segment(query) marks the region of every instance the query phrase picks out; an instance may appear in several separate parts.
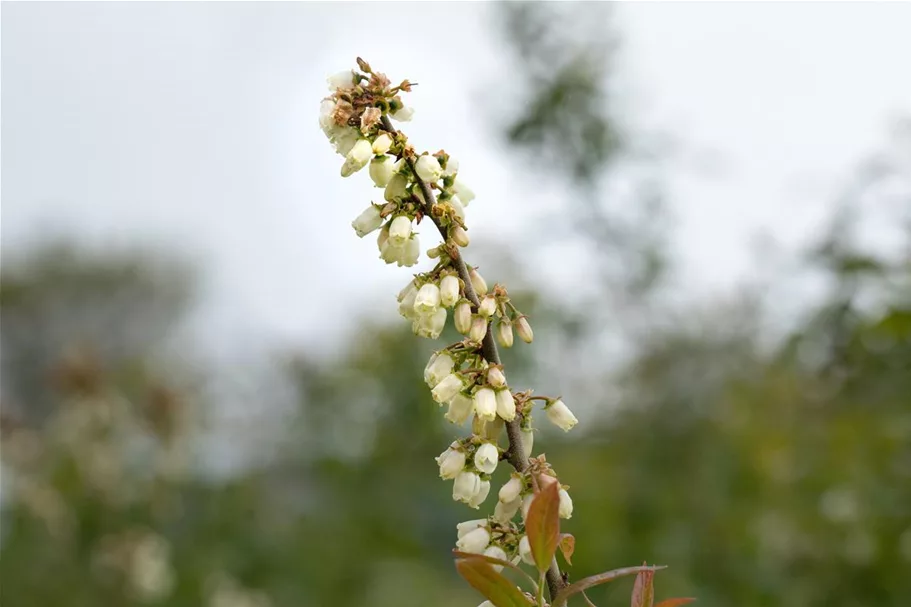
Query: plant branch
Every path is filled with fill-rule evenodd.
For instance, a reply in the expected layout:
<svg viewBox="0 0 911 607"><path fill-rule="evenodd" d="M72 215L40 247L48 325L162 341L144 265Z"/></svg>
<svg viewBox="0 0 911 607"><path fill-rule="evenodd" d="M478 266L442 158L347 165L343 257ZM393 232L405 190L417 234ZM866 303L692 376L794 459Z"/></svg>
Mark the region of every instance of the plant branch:
<svg viewBox="0 0 911 607"><path fill-rule="evenodd" d="M506 453L508 462L520 473L524 473L528 467L528 461L524 454L523 442L519 420L505 421L509 445ZM447 229L432 215L431 209L436 200L431 187L418 176L412 159L405 157L414 175L414 180L421 188L424 200L424 214L436 225L445 242L448 238ZM465 294L476 310L480 304L480 300L473 287L467 266L458 247L450 254L452 262L464 284ZM493 333L493 323L489 323L482 345L482 355L490 363L499 365L501 362ZM554 558L546 576L549 593L552 601L565 585L558 564ZM397 132L390 119L384 115L381 123L383 128L393 134Z"/></svg>

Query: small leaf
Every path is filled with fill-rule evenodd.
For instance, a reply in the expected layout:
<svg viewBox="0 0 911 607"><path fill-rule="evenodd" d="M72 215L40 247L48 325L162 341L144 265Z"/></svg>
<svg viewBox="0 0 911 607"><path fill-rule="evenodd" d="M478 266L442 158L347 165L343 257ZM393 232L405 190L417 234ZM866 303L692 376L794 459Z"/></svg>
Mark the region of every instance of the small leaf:
<svg viewBox="0 0 911 607"><path fill-rule="evenodd" d="M537 583L525 570L511 562L499 559L482 554L467 553L456 550L452 550L455 557L462 559L477 559L490 564L500 565L509 568L518 572L524 576L530 582L532 587L537 591Z"/></svg>
<svg viewBox="0 0 911 607"><path fill-rule="evenodd" d="M558 483L554 482L537 492L531 503L526 521L526 530L532 555L539 571L544 572L548 570L556 551L559 540L559 490Z"/></svg>
<svg viewBox="0 0 911 607"><path fill-rule="evenodd" d="M560 534L559 547L563 556L563 557L568 564L572 565L571 560L575 547L575 537L571 534L566 533Z"/></svg>
<svg viewBox="0 0 911 607"><path fill-rule="evenodd" d="M631 607L653 607L654 599L654 570L644 570L639 572L636 578L632 592L631 603Z"/></svg>
<svg viewBox="0 0 911 607"><path fill-rule="evenodd" d="M564 588L553 601L552 607L562 607L570 597L583 591L595 586L610 582L621 577L636 574L642 571L648 570L655 571L666 568L663 566L635 566L610 571L587 577L572 584Z"/></svg>
<svg viewBox="0 0 911 607"><path fill-rule="evenodd" d="M457 559L455 564L460 575L473 587L497 607L529 607L531 604L525 596L513 583L493 569L493 567L479 558L469 558L467 559Z"/></svg>
<svg viewBox="0 0 911 607"><path fill-rule="evenodd" d="M695 601L695 598L689 597L691 598L674 598L666 599L662 601L655 605L655 607L678 607Z"/></svg>

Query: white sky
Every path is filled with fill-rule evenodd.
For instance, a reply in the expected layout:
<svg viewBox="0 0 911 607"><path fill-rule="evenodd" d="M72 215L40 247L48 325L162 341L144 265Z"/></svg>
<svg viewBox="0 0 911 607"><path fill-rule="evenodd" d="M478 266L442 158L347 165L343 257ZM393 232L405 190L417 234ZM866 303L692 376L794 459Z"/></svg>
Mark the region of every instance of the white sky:
<svg viewBox="0 0 911 607"><path fill-rule="evenodd" d="M359 54L395 79L407 77L421 84L409 98L418 111L407 131L418 145L449 150L461 159L461 173L479 196L468 212L477 234L491 235L494 221L509 221L527 197L547 202L533 172L508 158L477 104L485 99L484 85L508 82L490 5L473 3L352 4L230 3L6 3L2 9L2 243L5 254L48 233L74 233L102 247L148 241L185 251L209 272L207 329L238 339L323 342L366 304L393 309L392 294L411 272L380 264L373 239L356 240L348 224L375 194L366 175L339 179L340 158L332 153L317 126L318 103L325 92L324 75L343 69ZM630 3L618 6L625 111L634 123L667 132L683 143L684 159L672 165L674 241L683 284L697 297L728 288L751 272L750 241L758 230L770 231L784 246L795 247L817 232L826 206L861 158L881 147L890 118L911 108L907 58L911 56L911 3L715 3L674 3Z"/></svg>

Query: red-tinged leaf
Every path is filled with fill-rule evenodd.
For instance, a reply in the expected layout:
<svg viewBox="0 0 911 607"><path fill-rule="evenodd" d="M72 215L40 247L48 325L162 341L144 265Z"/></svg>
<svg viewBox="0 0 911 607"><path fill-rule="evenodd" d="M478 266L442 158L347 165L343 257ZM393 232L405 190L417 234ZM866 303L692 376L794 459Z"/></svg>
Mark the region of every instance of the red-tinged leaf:
<svg viewBox="0 0 911 607"><path fill-rule="evenodd" d="M454 556L461 559L477 559L493 565L500 565L511 569L520 573L530 582L532 587L537 591L537 582L522 568L510 562L481 554L469 553L462 552L457 550L453 550Z"/></svg>
<svg viewBox="0 0 911 607"><path fill-rule="evenodd" d="M635 574L647 570L656 571L666 568L663 566L636 566L618 569L587 577L572 584L564 588L558 595L553 602L552 607L561 607L566 604L567 600L572 596L595 586L610 582L621 577Z"/></svg>
<svg viewBox="0 0 911 607"><path fill-rule="evenodd" d="M491 565L478 558L469 558L467 559L457 559L455 564L460 575L473 587L497 607L529 607L531 604L525 596L513 583L493 569Z"/></svg>
<svg viewBox="0 0 911 607"><path fill-rule="evenodd" d="M539 571L543 572L548 570L555 554L559 541L559 490L558 483L554 482L536 493L529 508L528 515L526 519L526 532L533 558Z"/></svg>
<svg viewBox="0 0 911 607"><path fill-rule="evenodd" d="M566 534L560 534L559 544L559 548L566 562L572 566L571 559L574 552L575 546L575 539L573 535L564 533Z"/></svg>
<svg viewBox="0 0 911 607"><path fill-rule="evenodd" d="M666 599L658 603L653 607L678 607L695 601L695 598L690 597L688 598L674 598Z"/></svg>
<svg viewBox="0 0 911 607"><path fill-rule="evenodd" d="M631 607L653 607L654 599L654 570L643 570L638 573L633 587L631 601Z"/></svg>

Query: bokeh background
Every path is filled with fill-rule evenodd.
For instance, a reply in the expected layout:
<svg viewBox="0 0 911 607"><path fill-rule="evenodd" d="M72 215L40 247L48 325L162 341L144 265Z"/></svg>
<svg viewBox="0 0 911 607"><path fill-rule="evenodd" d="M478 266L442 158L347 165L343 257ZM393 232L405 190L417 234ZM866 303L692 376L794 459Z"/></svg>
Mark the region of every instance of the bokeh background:
<svg viewBox="0 0 911 607"><path fill-rule="evenodd" d="M469 209L470 256L490 282L503 281L535 326L536 343L504 354L512 384L563 396L582 422L565 437L541 422L537 442L572 491L576 514L563 527L578 538L571 577L647 561L669 565L657 578L658 596L698 596L701 606L882 607L911 605L911 81L907 72L911 4L125 3L2 3L2 519L0 523L0 593L4 607L161 605L222 607L475 605L481 599L458 579L450 562L456 523L477 514L453 502L432 458L464 430L445 424L420 378L433 343L416 339L395 312L394 296L411 272L380 264L372 239L357 240L348 224L375 194L364 174L345 180L316 122L326 75L351 66L358 54L394 79L419 82L409 101L418 111L406 130L419 148L445 149L461 160L461 176L479 196ZM590 593L597 605L625 605L631 583L628 579Z"/></svg>

